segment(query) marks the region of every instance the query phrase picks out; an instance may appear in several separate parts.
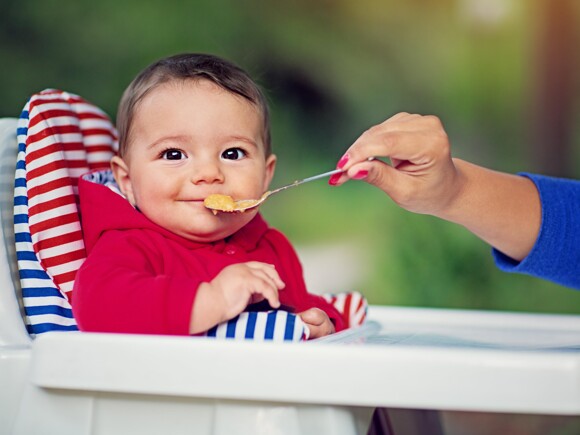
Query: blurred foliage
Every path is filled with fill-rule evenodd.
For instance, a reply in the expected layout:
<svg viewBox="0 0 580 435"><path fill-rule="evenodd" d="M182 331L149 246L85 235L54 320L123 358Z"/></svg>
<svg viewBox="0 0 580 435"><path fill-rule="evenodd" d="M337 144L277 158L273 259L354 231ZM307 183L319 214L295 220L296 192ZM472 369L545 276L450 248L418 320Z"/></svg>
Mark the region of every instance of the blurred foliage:
<svg viewBox="0 0 580 435"><path fill-rule="evenodd" d="M248 70L264 88L271 102L274 147L279 159L275 185L333 168L339 156L365 129L400 111L436 114L443 119L457 156L504 171L535 170L530 146L537 81L539 39L543 16L537 2L521 0L362 0L328 0L281 2L263 0L117 1L2 0L0 18L0 116L17 116L29 95L49 86L77 93L103 108L114 118L118 100L125 87L141 69L158 58L185 51L209 52L226 57ZM362 183L353 182L334 190L318 182L279 196L263 209L267 219L299 244L315 244L341 240L364 247L371 272L362 276L359 285L373 303L470 308L580 313L580 293L531 278L505 274L494 267L489 248L462 228L424 216L413 215L395 207L383 194ZM568 124L576 147L570 159L575 177L580 176L580 94L577 78L573 92L574 103ZM577 22L580 8L568 0Z"/></svg>
<svg viewBox="0 0 580 435"><path fill-rule="evenodd" d="M353 181L337 188L330 188L322 183L305 185L301 194L296 190L272 198L263 208L263 212L269 221L285 231L289 238L298 245L333 243L340 239L353 247L353 252L360 256L366 272L353 287L362 291L373 304L559 313L580 314L580 293L567 288L531 277L501 272L494 265L490 248L466 230L456 225L431 217L408 213L385 199L384 195L362 182Z"/></svg>

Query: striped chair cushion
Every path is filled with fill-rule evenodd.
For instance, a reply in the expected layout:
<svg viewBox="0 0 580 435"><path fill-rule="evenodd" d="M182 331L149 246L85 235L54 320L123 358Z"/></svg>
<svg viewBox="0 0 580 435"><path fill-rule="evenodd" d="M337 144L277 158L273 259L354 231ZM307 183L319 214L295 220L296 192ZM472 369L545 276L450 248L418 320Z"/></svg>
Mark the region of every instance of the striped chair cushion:
<svg viewBox="0 0 580 435"><path fill-rule="evenodd" d="M31 335L53 330L77 330L70 304L70 296L76 272L85 258L85 252L77 206L77 187L78 177L89 170L108 167L116 145L116 132L108 118L102 111L76 95L56 90L46 90L31 97L22 111L17 130L18 154L15 177L14 219L17 256L27 328Z"/></svg>
<svg viewBox="0 0 580 435"><path fill-rule="evenodd" d="M368 302L361 293L355 291L332 294L323 294L321 295L325 300L336 308L342 316L345 322L346 327L349 328L362 325L366 319L368 308Z"/></svg>

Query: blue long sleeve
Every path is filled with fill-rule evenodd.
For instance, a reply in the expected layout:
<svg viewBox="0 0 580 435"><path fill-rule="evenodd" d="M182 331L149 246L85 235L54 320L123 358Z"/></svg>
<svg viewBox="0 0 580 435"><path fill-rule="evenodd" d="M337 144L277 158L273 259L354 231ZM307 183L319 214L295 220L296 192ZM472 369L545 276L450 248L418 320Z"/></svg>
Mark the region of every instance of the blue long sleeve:
<svg viewBox="0 0 580 435"><path fill-rule="evenodd" d="M519 263L493 248L493 255L497 266L503 271L521 273L545 279L571 288L580 289L580 181L549 177L526 173L521 175L528 177L535 183L540 195L542 211L542 219L540 231L535 244L528 256Z"/></svg>

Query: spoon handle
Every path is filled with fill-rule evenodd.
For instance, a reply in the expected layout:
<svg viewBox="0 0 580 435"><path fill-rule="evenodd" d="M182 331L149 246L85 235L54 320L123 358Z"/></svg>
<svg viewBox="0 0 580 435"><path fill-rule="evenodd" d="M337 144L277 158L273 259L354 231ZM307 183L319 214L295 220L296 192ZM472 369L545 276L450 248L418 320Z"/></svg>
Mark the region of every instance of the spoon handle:
<svg viewBox="0 0 580 435"><path fill-rule="evenodd" d="M297 180L290 184L281 187L274 190L270 192L270 195L286 189L292 187L294 187L301 184L319 179L343 172L341 169L337 169L309 177L301 180Z"/></svg>
<svg viewBox="0 0 580 435"><path fill-rule="evenodd" d="M326 177L343 172L341 169L334 169L336 170L328 171L328 172L312 176L299 181L295 182L295 184L300 184L318 179Z"/></svg>

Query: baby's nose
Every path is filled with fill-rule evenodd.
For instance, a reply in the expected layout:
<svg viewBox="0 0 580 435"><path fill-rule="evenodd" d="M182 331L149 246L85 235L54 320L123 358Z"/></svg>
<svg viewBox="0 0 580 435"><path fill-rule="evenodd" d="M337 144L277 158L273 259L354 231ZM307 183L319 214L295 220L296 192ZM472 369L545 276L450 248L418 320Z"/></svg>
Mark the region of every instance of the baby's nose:
<svg viewBox="0 0 580 435"><path fill-rule="evenodd" d="M192 173L191 180L194 184L203 183L207 183L222 182L224 178L223 173L219 164L211 162L201 162L194 166Z"/></svg>

